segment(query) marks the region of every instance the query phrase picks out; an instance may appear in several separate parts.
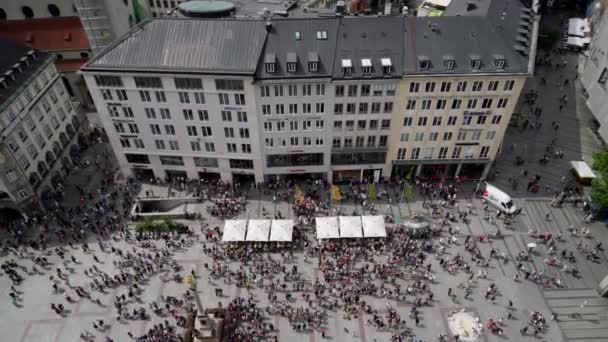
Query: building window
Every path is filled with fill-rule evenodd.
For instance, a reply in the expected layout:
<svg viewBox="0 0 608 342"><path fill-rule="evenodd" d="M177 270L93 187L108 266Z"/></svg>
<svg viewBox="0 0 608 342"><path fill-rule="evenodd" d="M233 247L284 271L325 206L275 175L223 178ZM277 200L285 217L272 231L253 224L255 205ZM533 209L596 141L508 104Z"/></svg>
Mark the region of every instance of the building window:
<svg viewBox="0 0 608 342"><path fill-rule="evenodd" d="M231 127L224 127L225 137L228 138L234 138L234 129Z"/></svg>
<svg viewBox="0 0 608 342"><path fill-rule="evenodd" d="M417 93L419 92L420 84L419 82L412 82L410 83L409 92L412 93Z"/></svg>
<svg viewBox="0 0 608 342"><path fill-rule="evenodd" d="M495 59L494 63L497 70L498 69L504 69L505 63L505 59Z"/></svg>
<svg viewBox="0 0 608 342"><path fill-rule="evenodd" d="M498 87L498 81L491 81L488 83L488 87L487 90L490 91L496 91Z"/></svg>
<svg viewBox="0 0 608 342"><path fill-rule="evenodd" d="M215 146L213 142L205 142L205 150L208 152L215 152Z"/></svg>
<svg viewBox="0 0 608 342"><path fill-rule="evenodd" d="M457 116L452 116L448 117L448 120L447 125L449 126L456 125L457 120Z"/></svg>
<svg viewBox="0 0 608 342"><path fill-rule="evenodd" d="M180 166L184 166L183 158L179 156L161 156L163 155L159 156L159 159L162 165Z"/></svg>
<svg viewBox="0 0 608 342"><path fill-rule="evenodd" d="M503 89L505 91L511 91L513 89L515 82L514 80L506 80Z"/></svg>
<svg viewBox="0 0 608 342"><path fill-rule="evenodd" d="M483 82L481 81L474 81L472 87L472 91L480 91L482 90Z"/></svg>
<svg viewBox="0 0 608 342"><path fill-rule="evenodd" d="M318 62L310 62L308 63L309 71L312 72L316 72L318 69Z"/></svg>
<svg viewBox="0 0 608 342"><path fill-rule="evenodd" d="M326 30L316 31L316 39L319 40L327 40L328 38L327 32Z"/></svg>
<svg viewBox="0 0 608 342"><path fill-rule="evenodd" d="M342 71L345 77L346 76L350 76L352 73L352 61L349 59L342 59L341 63L342 67Z"/></svg>
<svg viewBox="0 0 608 342"><path fill-rule="evenodd" d="M128 162L134 164L150 164L149 160L148 155L144 154L132 154L128 153L124 155L127 161Z"/></svg>
<svg viewBox="0 0 608 342"><path fill-rule="evenodd" d="M222 105L229 105L229 97L227 93L219 93L218 96L219 103Z"/></svg>
<svg viewBox="0 0 608 342"><path fill-rule="evenodd" d="M244 89L244 84L242 80L217 79L215 80L216 90L238 91L243 91Z"/></svg>
<svg viewBox="0 0 608 342"><path fill-rule="evenodd" d="M174 78L174 81L176 89L203 89L203 84L201 79L197 78Z"/></svg>
<svg viewBox="0 0 608 342"><path fill-rule="evenodd" d="M444 60L444 66L446 70L452 70L454 69L455 61L452 59L448 59Z"/></svg>
<svg viewBox="0 0 608 342"><path fill-rule="evenodd" d="M439 150L438 159L445 159L447 157L448 147L441 147Z"/></svg>
<svg viewBox="0 0 608 342"><path fill-rule="evenodd" d="M429 69L431 64L429 59L419 59L418 64L420 70L427 70Z"/></svg>
<svg viewBox="0 0 608 342"><path fill-rule="evenodd" d="M113 100L112 94L111 90L107 89L101 89L101 93L104 100Z"/></svg>
<svg viewBox="0 0 608 342"><path fill-rule="evenodd" d="M457 84L456 91L459 92L465 92L467 88L467 81L459 81Z"/></svg>
<svg viewBox="0 0 608 342"><path fill-rule="evenodd" d="M429 93L430 92L434 92L435 90L435 88L436 82L426 82L425 85L425 92Z"/></svg>
<svg viewBox="0 0 608 342"><path fill-rule="evenodd" d="M137 88L163 88L162 81L160 77L134 77L134 81Z"/></svg>
<svg viewBox="0 0 608 342"><path fill-rule="evenodd" d="M164 140L155 140L156 149L159 150L165 150L166 148Z"/></svg>
<svg viewBox="0 0 608 342"><path fill-rule="evenodd" d="M420 149L421 148L413 148L411 154L410 158L413 160L417 160L419 159Z"/></svg>
<svg viewBox="0 0 608 342"><path fill-rule="evenodd" d="M492 122L490 123L495 124L496 124L496 125L500 123L502 116L500 115L494 115L492 118Z"/></svg>
<svg viewBox="0 0 608 342"><path fill-rule="evenodd" d="M123 85L121 77L117 76L99 75L95 75L94 78L96 82L97 85L101 87L103 86L108 87L122 87Z"/></svg>
<svg viewBox="0 0 608 342"><path fill-rule="evenodd" d="M17 190L17 194L19 198L20 199L22 200L27 198L28 196L28 192L27 194L26 190L22 187Z"/></svg>
<svg viewBox="0 0 608 342"><path fill-rule="evenodd" d="M288 62L287 65L287 70L288 72L292 72L292 73L296 71L296 63L292 62Z"/></svg>
<svg viewBox="0 0 608 342"><path fill-rule="evenodd" d="M453 149L451 158L453 159L457 159L460 158L461 152L463 147L457 146Z"/></svg>
<svg viewBox="0 0 608 342"><path fill-rule="evenodd" d="M487 99L483 99L481 108L484 109L486 109L491 108L493 101L493 99L489 98L485 98Z"/></svg>
<svg viewBox="0 0 608 342"><path fill-rule="evenodd" d="M160 115L162 119L169 120L171 119L171 114L169 109L167 108L161 108L160 111Z"/></svg>
<svg viewBox="0 0 608 342"><path fill-rule="evenodd" d="M426 126L427 124L427 117L419 117L418 122L418 126Z"/></svg>
<svg viewBox="0 0 608 342"><path fill-rule="evenodd" d="M235 169L253 169L254 167L253 161L251 160L230 159L229 159L229 164L230 168Z"/></svg>
<svg viewBox="0 0 608 342"><path fill-rule="evenodd" d="M449 92L451 87L451 82L442 82L441 85L440 91L443 92Z"/></svg>
<svg viewBox="0 0 608 342"><path fill-rule="evenodd" d="M235 104L238 105L244 106L246 104L245 101L245 95L243 94L234 94Z"/></svg>
<svg viewBox="0 0 608 342"><path fill-rule="evenodd" d="M432 125L435 126L440 126L442 122L442 117L438 116L434 117L433 116L433 120Z"/></svg>
<svg viewBox="0 0 608 342"><path fill-rule="evenodd" d="M160 103L164 103L167 102L166 96L164 91L155 91L154 94L155 92L156 101Z"/></svg>
<svg viewBox="0 0 608 342"><path fill-rule="evenodd" d="M248 122L247 113L248 112L241 111L237 111L237 121L240 122L244 123Z"/></svg>
<svg viewBox="0 0 608 342"><path fill-rule="evenodd" d="M275 71L275 63L273 62L268 62L270 63L265 63L265 68L267 73L274 73Z"/></svg>
<svg viewBox="0 0 608 342"><path fill-rule="evenodd" d="M361 59L361 61L362 71L364 76L368 76L371 75L372 69L371 59Z"/></svg>
<svg viewBox="0 0 608 342"><path fill-rule="evenodd" d="M474 69L480 69L481 65L481 60L477 59L471 59L471 67Z"/></svg>
<svg viewBox="0 0 608 342"><path fill-rule="evenodd" d="M151 102L150 92L148 91L144 91L140 90L139 93L140 97L142 102Z"/></svg>
<svg viewBox="0 0 608 342"><path fill-rule="evenodd" d="M345 89L343 85L336 85L335 88L335 97L343 97Z"/></svg>

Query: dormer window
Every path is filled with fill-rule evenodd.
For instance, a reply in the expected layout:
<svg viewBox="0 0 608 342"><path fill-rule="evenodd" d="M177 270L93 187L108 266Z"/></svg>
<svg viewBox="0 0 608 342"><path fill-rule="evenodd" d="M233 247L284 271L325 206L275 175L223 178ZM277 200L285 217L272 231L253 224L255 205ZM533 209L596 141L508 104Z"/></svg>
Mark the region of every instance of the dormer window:
<svg viewBox="0 0 608 342"><path fill-rule="evenodd" d="M264 60L265 68L267 73L274 73L275 71L276 55L272 53L268 54L267 53Z"/></svg>
<svg viewBox="0 0 608 342"><path fill-rule="evenodd" d="M383 70L383 74L386 75L390 75L390 74L392 70L392 63L390 58L381 58L381 65Z"/></svg>
<svg viewBox="0 0 608 342"><path fill-rule="evenodd" d="M504 56L500 55L494 55L494 64L497 70L498 69L504 69L506 61L505 60Z"/></svg>
<svg viewBox="0 0 608 342"><path fill-rule="evenodd" d="M318 70L318 66L319 60L318 53L314 52L309 52L308 55L308 68L310 72L317 72Z"/></svg>
<svg viewBox="0 0 608 342"><path fill-rule="evenodd" d="M361 59L362 71L364 75L371 75L372 70L372 66L371 59Z"/></svg>
<svg viewBox="0 0 608 342"><path fill-rule="evenodd" d="M470 59L471 67L474 69L480 69L481 65L481 57L478 55L470 55Z"/></svg>
<svg viewBox="0 0 608 342"><path fill-rule="evenodd" d="M323 30L321 31L317 31L317 40L327 40L327 31Z"/></svg>
<svg viewBox="0 0 608 342"><path fill-rule="evenodd" d="M349 59L342 59L341 62L343 74L346 76L350 76L352 73L352 61Z"/></svg>
<svg viewBox="0 0 608 342"><path fill-rule="evenodd" d="M418 59L418 66L420 70L428 70L430 67L431 63L429 58L425 56L419 56Z"/></svg>
<svg viewBox="0 0 608 342"><path fill-rule="evenodd" d="M296 71L297 60L297 56L295 53L291 52L290 52L288 53L287 54L287 71L292 73Z"/></svg>
<svg viewBox="0 0 608 342"><path fill-rule="evenodd" d="M455 61L453 56L449 55L443 57L444 67L447 70L453 70L455 66Z"/></svg>

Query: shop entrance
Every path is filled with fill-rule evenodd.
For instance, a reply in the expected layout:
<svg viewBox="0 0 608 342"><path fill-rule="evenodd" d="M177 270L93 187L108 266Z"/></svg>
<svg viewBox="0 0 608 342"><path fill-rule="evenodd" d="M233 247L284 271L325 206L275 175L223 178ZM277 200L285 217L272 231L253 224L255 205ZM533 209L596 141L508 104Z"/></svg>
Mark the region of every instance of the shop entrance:
<svg viewBox="0 0 608 342"><path fill-rule="evenodd" d="M233 173L232 175L233 181L234 183L238 182L242 186L248 185L250 188L251 184L255 184L255 177L253 174Z"/></svg>
<svg viewBox="0 0 608 342"><path fill-rule="evenodd" d="M219 173L213 172L198 172L199 178L201 181L206 182L214 182L218 181L221 177Z"/></svg>
<svg viewBox="0 0 608 342"><path fill-rule="evenodd" d="M367 169L363 170L363 179L366 180L371 183L372 182L376 183L381 181L382 173L382 169Z"/></svg>
<svg viewBox="0 0 608 342"><path fill-rule="evenodd" d="M361 176L361 171L359 170L341 170L339 171L334 171L333 174L333 182L334 184L338 184L342 183L343 184L350 183L351 179L358 182Z"/></svg>
<svg viewBox="0 0 608 342"><path fill-rule="evenodd" d="M459 175L460 179L465 180L473 180L480 179L483 174L484 169L486 164L482 163L480 164L463 164Z"/></svg>
<svg viewBox="0 0 608 342"><path fill-rule="evenodd" d="M165 170L167 181L172 182L170 181L179 180L187 180L187 173L186 171L176 170Z"/></svg>
<svg viewBox="0 0 608 342"><path fill-rule="evenodd" d="M395 178L396 180L400 180L404 179L408 177L413 178L415 175L415 171L416 165L394 165L391 173L391 177Z"/></svg>
<svg viewBox="0 0 608 342"><path fill-rule="evenodd" d="M144 168L133 168L131 169L135 177L139 180L143 182L151 182L155 180L155 175L152 169Z"/></svg>

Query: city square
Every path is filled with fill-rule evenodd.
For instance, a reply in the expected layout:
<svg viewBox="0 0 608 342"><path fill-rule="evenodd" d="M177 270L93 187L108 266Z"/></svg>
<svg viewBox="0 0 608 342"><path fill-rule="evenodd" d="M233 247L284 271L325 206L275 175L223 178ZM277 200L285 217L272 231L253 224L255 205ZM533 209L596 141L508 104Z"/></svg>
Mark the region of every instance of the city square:
<svg viewBox="0 0 608 342"><path fill-rule="evenodd" d="M608 96L608 1L479 0L331 1L224 1L58 0L44 5L35 0L0 5L0 199L0 341L28 342L100 341L177 342L339 341L370 342L487 342L500 341L595 342L608 340L608 268L606 216L608 205L608 132L604 123Z"/></svg>

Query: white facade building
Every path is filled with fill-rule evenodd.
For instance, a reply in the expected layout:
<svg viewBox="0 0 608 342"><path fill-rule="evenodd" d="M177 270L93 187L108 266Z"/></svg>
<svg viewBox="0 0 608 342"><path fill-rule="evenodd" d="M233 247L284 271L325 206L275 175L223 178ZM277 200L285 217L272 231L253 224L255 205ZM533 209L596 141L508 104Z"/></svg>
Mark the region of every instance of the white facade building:
<svg viewBox="0 0 608 342"><path fill-rule="evenodd" d="M492 1L482 8L464 12L448 7L454 18L382 17L315 17L262 20L229 19L201 20L170 18L152 20L126 35L88 63L82 70L124 174L152 178L183 177L203 179L217 177L229 181L242 174L257 182L305 176L338 182L356 178L377 181L384 177L412 175L430 178L484 178L499 152L504 134L526 78L533 74L539 17L518 0ZM198 88L179 88L183 81ZM204 101L192 102L197 93Z"/></svg>
<svg viewBox="0 0 608 342"><path fill-rule="evenodd" d="M598 20L594 25L592 38L588 53L580 79L587 96L586 104L599 124L598 132L604 141L608 141L608 8L598 8L603 14L597 16Z"/></svg>
<svg viewBox="0 0 608 342"><path fill-rule="evenodd" d="M0 197L1 205L19 209L31 206L40 206L40 202L63 178L72 167L71 153L75 152L74 147L80 123L64 85L54 67L53 58L46 53L33 50L0 40L0 48L4 52L0 59L0 134Z"/></svg>

